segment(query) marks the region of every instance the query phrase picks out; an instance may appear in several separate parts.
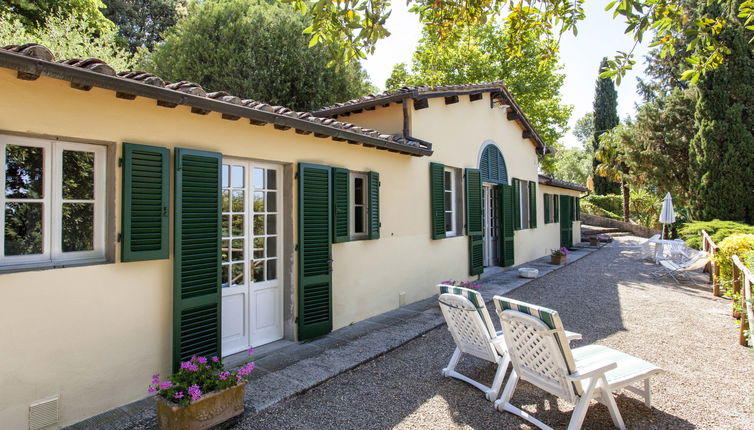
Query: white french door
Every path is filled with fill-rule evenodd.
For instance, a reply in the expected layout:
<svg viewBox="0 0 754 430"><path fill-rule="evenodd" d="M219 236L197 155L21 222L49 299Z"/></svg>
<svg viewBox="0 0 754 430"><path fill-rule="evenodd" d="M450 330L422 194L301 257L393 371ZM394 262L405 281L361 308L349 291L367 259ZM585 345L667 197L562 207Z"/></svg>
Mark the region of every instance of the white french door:
<svg viewBox="0 0 754 430"><path fill-rule="evenodd" d="M485 183L483 186L484 237L484 267L498 265L499 259L499 239L500 235L499 212L499 204L498 191L495 185Z"/></svg>
<svg viewBox="0 0 754 430"><path fill-rule="evenodd" d="M279 211L282 207L282 169L280 165L224 158L222 172L222 288L222 352L224 356L283 338L282 287L280 276L284 272L281 267L282 239Z"/></svg>

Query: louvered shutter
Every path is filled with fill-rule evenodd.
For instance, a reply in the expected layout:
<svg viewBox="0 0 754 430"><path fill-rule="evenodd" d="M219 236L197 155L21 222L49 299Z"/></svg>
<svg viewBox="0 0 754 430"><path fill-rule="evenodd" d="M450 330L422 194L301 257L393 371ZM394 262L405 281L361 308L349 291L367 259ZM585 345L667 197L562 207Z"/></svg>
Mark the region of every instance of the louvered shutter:
<svg viewBox="0 0 754 430"><path fill-rule="evenodd" d="M164 259L169 257L169 186L170 152L167 148L124 143L122 159L122 220L121 261L125 262Z"/></svg>
<svg viewBox="0 0 754 430"><path fill-rule="evenodd" d="M560 218L560 211L559 206L560 208L559 201L559 195L552 195L554 208L553 212L554 216L553 222L559 222Z"/></svg>
<svg viewBox="0 0 754 430"><path fill-rule="evenodd" d="M571 217L572 211L572 199L570 196L562 195L560 197L560 212L561 240L561 246L566 247L572 247L572 221Z"/></svg>
<svg viewBox="0 0 754 430"><path fill-rule="evenodd" d="M349 229L349 218L350 212L349 203L350 189L349 170L340 168L332 168L332 207L333 215L332 219L333 243L345 242L350 240Z"/></svg>
<svg viewBox="0 0 754 430"><path fill-rule="evenodd" d="M544 220L545 224L551 223L550 208L550 194L546 193L544 195L543 193L544 203Z"/></svg>
<svg viewBox="0 0 754 430"><path fill-rule="evenodd" d="M514 213L513 214L514 230L521 230L521 215L520 200L521 202L520 193L520 180L514 177L512 181L513 191L513 209Z"/></svg>
<svg viewBox="0 0 754 430"><path fill-rule="evenodd" d="M533 180L528 182L529 200L529 228L537 228L537 205L536 184Z"/></svg>
<svg viewBox="0 0 754 430"><path fill-rule="evenodd" d="M444 216L444 165L437 163L430 163L430 189L431 211L431 221L432 239L440 239L446 237Z"/></svg>
<svg viewBox="0 0 754 430"><path fill-rule="evenodd" d="M477 169L465 169L465 176L466 218L466 231L469 238L469 275L477 275L482 273L484 269L483 254L483 231L482 208L482 191L481 172Z"/></svg>
<svg viewBox="0 0 754 430"><path fill-rule="evenodd" d="M500 253L503 266L513 266L515 261L514 254L514 210L515 210L513 186L507 185L498 185L500 200L500 228L501 236L500 245L501 251Z"/></svg>
<svg viewBox="0 0 754 430"><path fill-rule="evenodd" d="M575 220L580 220L580 200L578 197L574 197L575 218Z"/></svg>
<svg viewBox="0 0 754 430"><path fill-rule="evenodd" d="M201 356L220 356L221 313L220 286L221 262L220 251L221 235L221 171L222 155L218 153L176 148L175 154L174 298L173 351L174 368L194 355Z"/></svg>
<svg viewBox="0 0 754 430"><path fill-rule="evenodd" d="M324 335L332 330L332 307L331 294L332 286L331 263L331 203L330 189L331 183L331 169L327 166L299 163L298 180L299 232L298 263L299 280L298 289L298 340L304 340Z"/></svg>
<svg viewBox="0 0 754 430"><path fill-rule="evenodd" d="M379 200L379 188L380 186L379 173L375 172L368 172L368 225L369 239L378 239L380 236L380 229L381 225L380 221Z"/></svg>

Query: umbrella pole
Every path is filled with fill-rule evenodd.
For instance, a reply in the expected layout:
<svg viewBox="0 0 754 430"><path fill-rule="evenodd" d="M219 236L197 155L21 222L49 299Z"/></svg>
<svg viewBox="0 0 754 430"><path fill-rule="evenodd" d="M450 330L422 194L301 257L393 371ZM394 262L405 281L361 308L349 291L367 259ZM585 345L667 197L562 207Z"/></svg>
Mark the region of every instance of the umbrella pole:
<svg viewBox="0 0 754 430"><path fill-rule="evenodd" d="M662 235L661 234L661 239L664 240L665 226L665 224L663 224Z"/></svg>

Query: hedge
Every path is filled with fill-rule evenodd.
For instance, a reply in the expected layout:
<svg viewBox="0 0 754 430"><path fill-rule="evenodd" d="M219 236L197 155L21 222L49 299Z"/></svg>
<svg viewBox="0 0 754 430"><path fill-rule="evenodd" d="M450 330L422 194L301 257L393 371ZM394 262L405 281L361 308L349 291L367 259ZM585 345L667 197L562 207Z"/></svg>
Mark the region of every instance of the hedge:
<svg viewBox="0 0 754 430"><path fill-rule="evenodd" d="M701 230L707 231L710 235L713 241L719 246L724 239L734 234L740 233L749 234L754 234L754 226L742 223L731 221L722 221L717 219L710 221L701 221L686 223L678 230L680 237L691 247L697 249L701 249L701 238L700 234Z"/></svg>

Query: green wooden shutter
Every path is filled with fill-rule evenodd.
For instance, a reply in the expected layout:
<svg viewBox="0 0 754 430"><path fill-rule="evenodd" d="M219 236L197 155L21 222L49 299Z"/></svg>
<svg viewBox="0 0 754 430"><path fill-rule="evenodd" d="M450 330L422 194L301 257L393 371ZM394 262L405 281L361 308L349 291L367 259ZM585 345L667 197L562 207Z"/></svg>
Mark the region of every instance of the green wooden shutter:
<svg viewBox="0 0 754 430"><path fill-rule="evenodd" d="M537 203L536 184L533 180L528 182L529 200L529 228L537 228Z"/></svg>
<svg viewBox="0 0 754 430"><path fill-rule="evenodd" d="M431 211L431 221L432 239L440 239L446 237L444 216L444 165L437 163L430 163L430 189Z"/></svg>
<svg viewBox="0 0 754 430"><path fill-rule="evenodd" d="M124 143L122 159L122 231L121 250L121 261L125 262L164 259L169 257L169 185L170 153L167 148Z"/></svg>
<svg viewBox="0 0 754 430"><path fill-rule="evenodd" d="M484 269L483 252L483 247L482 190L481 173L479 169L465 169L466 225L466 231L469 238L469 275L477 275L482 273Z"/></svg>
<svg viewBox="0 0 754 430"><path fill-rule="evenodd" d="M514 250L514 223L515 219L514 212L515 210L513 186L507 185L498 185L500 200L500 231L501 233L500 248L501 261L503 266L513 266L515 261Z"/></svg>
<svg viewBox="0 0 754 430"><path fill-rule="evenodd" d="M519 231L521 228L521 219L520 196L520 180L514 177L512 181L513 191L513 211L514 211L513 215L514 229Z"/></svg>
<svg viewBox="0 0 754 430"><path fill-rule="evenodd" d="M560 216L560 207L559 203L560 199L560 196L556 194L556 195L551 196L553 197L553 202L554 208L553 212L554 216L553 222L559 222Z"/></svg>
<svg viewBox="0 0 754 430"><path fill-rule="evenodd" d="M298 340L304 340L320 336L332 331L332 303L331 298L332 286L331 263L331 218L332 214L330 190L331 178L331 168L326 166L299 163L298 180L299 228L298 265L299 278L298 293Z"/></svg>
<svg viewBox="0 0 754 430"><path fill-rule="evenodd" d="M560 195L560 208L561 246L568 247L573 247L572 238L572 233L573 229L572 220L572 203L573 201L571 197L566 195Z"/></svg>
<svg viewBox="0 0 754 430"><path fill-rule="evenodd" d="M221 180L222 155L218 153L176 148L175 154L174 292L173 357L174 368L194 355L201 356L220 356L221 314L221 256Z"/></svg>
<svg viewBox="0 0 754 430"><path fill-rule="evenodd" d="M334 243L345 242L350 240L349 229L349 220L350 212L349 204L350 188L349 169L333 168L332 171L332 230Z"/></svg>
<svg viewBox="0 0 754 430"><path fill-rule="evenodd" d="M580 200L578 197L574 197L575 218L575 220L580 220Z"/></svg>
<svg viewBox="0 0 754 430"><path fill-rule="evenodd" d="M381 228L379 205L379 188L380 186L379 173L369 171L368 176L368 225L369 239L379 239L380 235L380 226Z"/></svg>
<svg viewBox="0 0 754 430"><path fill-rule="evenodd" d="M544 195L543 193L544 205L544 220L545 224L551 223L550 210L550 201L551 195L547 193L545 193Z"/></svg>

